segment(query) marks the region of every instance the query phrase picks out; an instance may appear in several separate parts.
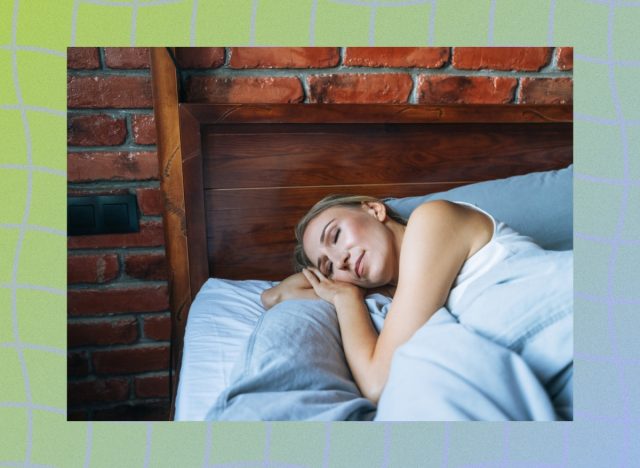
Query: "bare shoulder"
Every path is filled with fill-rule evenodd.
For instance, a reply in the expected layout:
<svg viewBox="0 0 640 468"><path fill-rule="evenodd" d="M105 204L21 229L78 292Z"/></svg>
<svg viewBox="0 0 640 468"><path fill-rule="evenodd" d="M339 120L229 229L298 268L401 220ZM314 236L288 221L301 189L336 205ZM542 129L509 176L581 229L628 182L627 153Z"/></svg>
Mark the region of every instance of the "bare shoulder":
<svg viewBox="0 0 640 468"><path fill-rule="evenodd" d="M413 225L423 226L425 224L434 225L447 225L460 220L463 216L464 212L462 206L445 200L432 200L424 203L415 208L411 214L407 223L407 228Z"/></svg>
<svg viewBox="0 0 640 468"><path fill-rule="evenodd" d="M430 200L432 201L427 201L417 206L413 211L411 215L427 212L434 210L441 210L445 211L453 209L458 205L454 203L447 200Z"/></svg>
<svg viewBox="0 0 640 468"><path fill-rule="evenodd" d="M408 221L406 234L412 237L421 233L437 233L451 240L456 239L466 245L469 250L468 256L472 255L483 246L491 240L493 233L493 224L490 218L483 213L468 206L444 200L434 200L419 205L412 213Z"/></svg>

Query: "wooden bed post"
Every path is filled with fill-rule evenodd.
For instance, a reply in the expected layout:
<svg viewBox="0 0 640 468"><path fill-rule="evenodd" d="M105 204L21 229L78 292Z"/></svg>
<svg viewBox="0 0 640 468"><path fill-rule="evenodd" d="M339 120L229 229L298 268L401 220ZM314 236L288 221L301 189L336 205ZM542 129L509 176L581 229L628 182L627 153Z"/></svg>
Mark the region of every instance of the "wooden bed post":
<svg viewBox="0 0 640 468"><path fill-rule="evenodd" d="M208 268L206 256L201 253L202 245L193 246L190 239L201 237L205 240L204 227L204 219L197 219L185 210L185 194L189 197L197 187L190 186L187 193L183 175L183 145L181 141L179 125L180 111L179 107L177 70L167 48L151 48L151 63L153 96L160 174L161 188L164 200L163 220L165 239L165 246L169 272L169 287L171 314L171 375L170 382L171 400L170 419L174 419L175 409L175 399L182 356L184 332L190 305L199 289L208 277ZM200 162L200 185L202 177L200 155L189 154L190 168ZM202 205L202 209L196 214L204 217L203 202L195 205ZM201 236L193 230L202 230Z"/></svg>

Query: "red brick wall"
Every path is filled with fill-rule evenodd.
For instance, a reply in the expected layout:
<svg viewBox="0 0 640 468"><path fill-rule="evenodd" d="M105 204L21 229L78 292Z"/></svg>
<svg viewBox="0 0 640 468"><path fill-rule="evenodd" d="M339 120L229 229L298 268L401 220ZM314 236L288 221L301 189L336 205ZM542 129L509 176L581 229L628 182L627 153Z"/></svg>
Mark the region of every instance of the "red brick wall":
<svg viewBox="0 0 640 468"><path fill-rule="evenodd" d="M168 415L168 372L170 325L159 184L148 53L147 48L71 48L68 54L68 177L70 194L136 194L141 217L139 234L69 237L68 275L69 417L73 419L161 419ZM187 100L192 102L335 103L564 103L572 102L572 48L200 48L176 50Z"/></svg>
<svg viewBox="0 0 640 468"><path fill-rule="evenodd" d="M68 375L69 419L164 419L168 416L170 319L162 223L162 201L159 185L148 49L75 48L68 50L68 190L70 195L105 194L133 194L137 196L140 218L140 232L128 234L68 237Z"/></svg>
<svg viewBox="0 0 640 468"><path fill-rule="evenodd" d="M572 102L572 48L535 48L254 48L218 48L177 50L178 60L182 68L187 100L194 102L213 102L372 103L415 103L419 104L486 103L540 104Z"/></svg>

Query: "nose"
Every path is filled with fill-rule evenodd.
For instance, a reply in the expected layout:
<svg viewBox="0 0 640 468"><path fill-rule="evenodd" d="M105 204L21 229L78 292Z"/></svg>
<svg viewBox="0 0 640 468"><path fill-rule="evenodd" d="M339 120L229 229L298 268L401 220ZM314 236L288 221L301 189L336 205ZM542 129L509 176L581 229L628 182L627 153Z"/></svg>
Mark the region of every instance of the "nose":
<svg viewBox="0 0 640 468"><path fill-rule="evenodd" d="M334 255L335 258L333 259L332 260L336 269L340 269L342 270L348 268L349 263L348 262L348 261L350 257L350 253L347 251L344 251L340 252L336 252Z"/></svg>

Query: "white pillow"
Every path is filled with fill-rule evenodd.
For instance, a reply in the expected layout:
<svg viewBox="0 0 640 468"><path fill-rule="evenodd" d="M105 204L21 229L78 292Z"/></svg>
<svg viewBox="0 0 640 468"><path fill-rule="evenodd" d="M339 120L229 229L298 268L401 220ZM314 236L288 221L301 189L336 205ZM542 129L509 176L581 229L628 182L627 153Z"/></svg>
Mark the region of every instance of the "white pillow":
<svg viewBox="0 0 640 468"><path fill-rule="evenodd" d="M185 332L182 364L176 402L175 420L203 420L220 393L230 384L230 373L242 350L264 310L260 301L260 295L263 290L273 286L275 282L254 280L238 281L219 279L209 279L200 290L191 306Z"/></svg>

